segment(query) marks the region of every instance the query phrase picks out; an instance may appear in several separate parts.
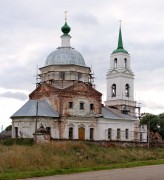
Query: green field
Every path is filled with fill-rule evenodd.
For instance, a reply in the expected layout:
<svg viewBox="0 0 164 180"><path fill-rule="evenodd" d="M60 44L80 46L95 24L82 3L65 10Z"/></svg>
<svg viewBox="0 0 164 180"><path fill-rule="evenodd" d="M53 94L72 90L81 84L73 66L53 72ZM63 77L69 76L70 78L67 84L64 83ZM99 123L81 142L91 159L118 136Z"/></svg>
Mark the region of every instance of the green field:
<svg viewBox="0 0 164 180"><path fill-rule="evenodd" d="M139 166L145 165L158 164L164 164L164 148L155 148L151 149L141 148L117 148L105 147L88 142L59 141L48 144L40 145L14 145L10 146L0 145L0 180L14 179L31 177L38 176L45 176L57 174L61 174L87 171L107 169L120 168Z"/></svg>

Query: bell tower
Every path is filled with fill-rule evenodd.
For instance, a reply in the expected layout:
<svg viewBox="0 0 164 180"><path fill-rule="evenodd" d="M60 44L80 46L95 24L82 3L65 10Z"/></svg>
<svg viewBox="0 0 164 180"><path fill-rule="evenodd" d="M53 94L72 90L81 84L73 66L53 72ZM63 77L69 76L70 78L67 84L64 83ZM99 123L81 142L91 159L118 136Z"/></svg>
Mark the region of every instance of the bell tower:
<svg viewBox="0 0 164 180"><path fill-rule="evenodd" d="M131 62L129 52L124 49L123 44L122 38L121 25L119 29L118 45L117 49L112 52L110 59L110 68L107 73L106 78L107 76L107 98L105 104L107 106L119 109L122 113L131 115L132 116L136 116L135 110L136 108L136 101L134 101L134 74L131 69Z"/></svg>

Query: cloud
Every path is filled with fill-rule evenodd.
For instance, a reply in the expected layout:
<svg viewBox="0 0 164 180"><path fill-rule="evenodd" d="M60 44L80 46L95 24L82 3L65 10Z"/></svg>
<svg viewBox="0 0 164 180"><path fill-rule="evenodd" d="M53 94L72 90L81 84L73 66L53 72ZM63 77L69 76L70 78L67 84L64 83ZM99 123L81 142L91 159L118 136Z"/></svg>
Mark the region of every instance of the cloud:
<svg viewBox="0 0 164 180"><path fill-rule="evenodd" d="M14 92L6 91L8 92L0 93L0 97L6 98L10 98L19 100L23 101L28 99L28 98L27 94L18 92Z"/></svg>

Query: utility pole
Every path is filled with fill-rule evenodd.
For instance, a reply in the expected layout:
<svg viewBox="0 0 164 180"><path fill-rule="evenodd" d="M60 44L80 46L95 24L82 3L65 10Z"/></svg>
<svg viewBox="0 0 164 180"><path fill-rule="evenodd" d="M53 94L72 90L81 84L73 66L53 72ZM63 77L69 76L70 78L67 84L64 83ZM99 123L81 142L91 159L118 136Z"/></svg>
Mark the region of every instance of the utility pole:
<svg viewBox="0 0 164 180"><path fill-rule="evenodd" d="M37 128L38 116L38 99L36 102L36 115L35 128L35 143L36 141L36 136Z"/></svg>
<svg viewBox="0 0 164 180"><path fill-rule="evenodd" d="M150 119L148 122L148 132L147 130L148 134L148 150L150 147Z"/></svg>

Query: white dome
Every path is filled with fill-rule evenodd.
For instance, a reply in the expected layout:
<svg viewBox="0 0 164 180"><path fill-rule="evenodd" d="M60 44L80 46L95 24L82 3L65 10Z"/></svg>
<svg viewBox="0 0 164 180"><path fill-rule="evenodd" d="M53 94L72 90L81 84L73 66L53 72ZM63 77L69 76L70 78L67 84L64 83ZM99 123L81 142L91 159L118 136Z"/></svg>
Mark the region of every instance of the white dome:
<svg viewBox="0 0 164 180"><path fill-rule="evenodd" d="M83 56L77 51L74 49L70 47L62 47L52 52L47 58L45 64L45 66L54 65L61 65L72 64L82 66L86 66L85 63Z"/></svg>

